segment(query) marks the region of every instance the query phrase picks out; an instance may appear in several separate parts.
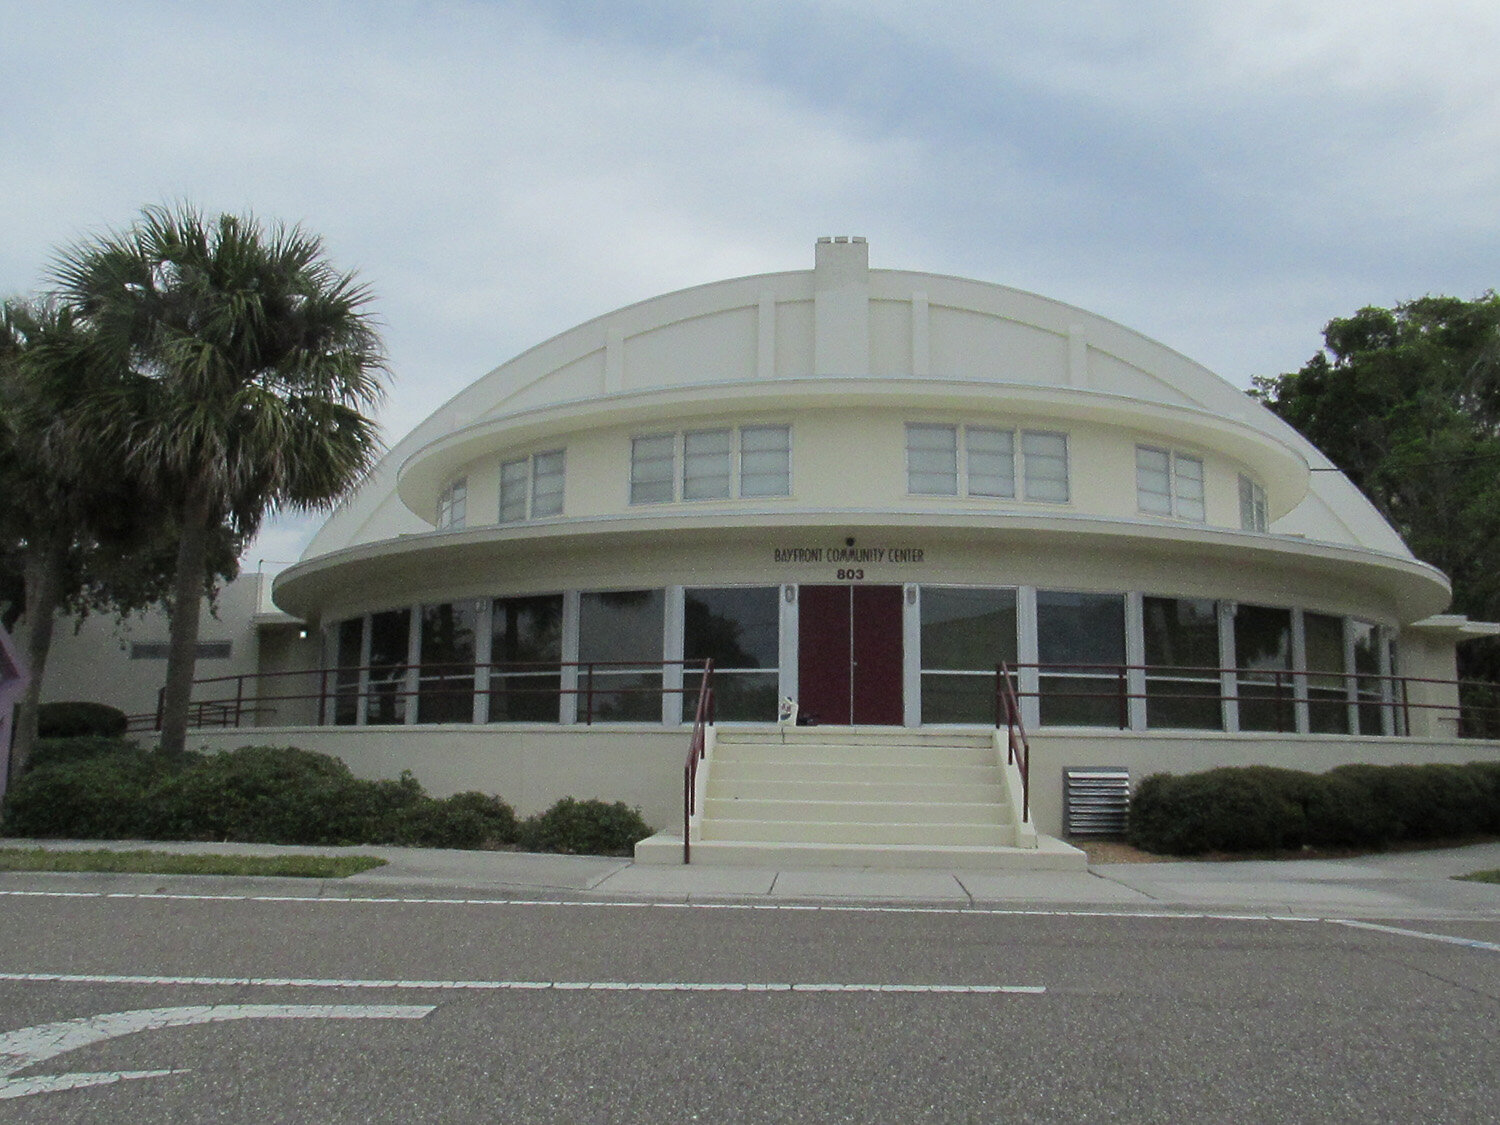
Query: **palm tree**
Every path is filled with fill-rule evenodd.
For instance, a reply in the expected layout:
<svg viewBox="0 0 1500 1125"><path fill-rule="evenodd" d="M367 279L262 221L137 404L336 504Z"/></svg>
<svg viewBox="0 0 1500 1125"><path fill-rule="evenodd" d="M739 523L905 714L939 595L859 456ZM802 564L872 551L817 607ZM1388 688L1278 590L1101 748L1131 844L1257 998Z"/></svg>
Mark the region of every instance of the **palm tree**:
<svg viewBox="0 0 1500 1125"><path fill-rule="evenodd" d="M86 403L87 425L117 447L150 496L175 518L180 535L169 607L171 626L160 744L168 752L185 749L207 549L214 533L223 528L248 541L272 510L316 510L334 502L364 474L379 448L374 423L362 413L383 395L384 357L365 286L329 265L320 239L295 226L266 229L251 215L209 217L185 205L148 208L129 230L109 233L66 251L52 271L60 296L97 335L122 376L100 387Z"/></svg>

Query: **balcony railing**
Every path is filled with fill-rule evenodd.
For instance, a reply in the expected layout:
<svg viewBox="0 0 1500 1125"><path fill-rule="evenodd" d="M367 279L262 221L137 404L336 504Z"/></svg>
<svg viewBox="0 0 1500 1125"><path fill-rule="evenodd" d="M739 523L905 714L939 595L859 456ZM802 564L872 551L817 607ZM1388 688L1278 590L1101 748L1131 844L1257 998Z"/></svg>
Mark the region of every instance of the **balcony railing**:
<svg viewBox="0 0 1500 1125"><path fill-rule="evenodd" d="M1500 684L1363 673L1162 665L1030 663L1009 665L1018 711L1029 731L1059 727L1397 736L1416 734L1500 739ZM351 725L378 726L417 723L592 723L609 721L658 722L677 713L663 704L670 696L698 697L704 661L668 661L381 665L205 678L195 682L189 721L196 727ZM131 716L131 731L159 729L160 713ZM982 714L965 719L928 715L924 722L986 721ZM941 673L992 679L995 671ZM685 704L681 720L691 721L691 704Z"/></svg>

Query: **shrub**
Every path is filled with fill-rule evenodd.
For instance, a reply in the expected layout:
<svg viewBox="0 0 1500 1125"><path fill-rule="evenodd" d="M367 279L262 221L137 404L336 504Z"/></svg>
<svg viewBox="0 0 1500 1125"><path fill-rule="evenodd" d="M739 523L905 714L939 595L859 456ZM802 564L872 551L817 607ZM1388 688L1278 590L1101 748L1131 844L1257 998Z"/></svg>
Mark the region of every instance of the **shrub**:
<svg viewBox="0 0 1500 1125"><path fill-rule="evenodd" d="M37 709L38 739L93 736L107 738L117 738L125 734L128 723L126 714L117 708L101 703L83 701L44 703Z"/></svg>
<svg viewBox="0 0 1500 1125"><path fill-rule="evenodd" d="M27 772L6 794L2 829L7 835L93 839L149 838L153 829L149 793L166 778L187 767L192 755L170 756L130 748L64 760Z"/></svg>
<svg viewBox="0 0 1500 1125"><path fill-rule="evenodd" d="M567 854L628 855L636 842L652 834L652 830L641 817L640 813L621 802L610 804L595 799L581 800L566 796L544 812L528 818L519 828L518 842L524 850L558 852Z"/></svg>
<svg viewBox="0 0 1500 1125"><path fill-rule="evenodd" d="M473 849L511 844L516 841L518 826L513 809L499 797L468 790L442 799L430 799L406 809L396 822L395 842L416 846Z"/></svg>
<svg viewBox="0 0 1500 1125"><path fill-rule="evenodd" d="M198 767L167 780L152 794L157 838L299 844L387 843L395 836L393 822L400 811L425 799L420 786L408 772L396 781L364 781L356 779L340 759L296 748L244 747L206 757Z"/></svg>
<svg viewBox="0 0 1500 1125"><path fill-rule="evenodd" d="M1211 851L1273 850L1298 831L1301 811L1279 796L1269 784L1240 770L1220 769L1184 776L1161 774L1146 778L1133 796L1126 840L1142 849L1160 853L1190 855Z"/></svg>
<svg viewBox="0 0 1500 1125"><path fill-rule="evenodd" d="M27 770L36 770L96 757L138 752L139 748L136 742L121 738L89 735L60 738L45 738L37 741L27 765Z"/></svg>

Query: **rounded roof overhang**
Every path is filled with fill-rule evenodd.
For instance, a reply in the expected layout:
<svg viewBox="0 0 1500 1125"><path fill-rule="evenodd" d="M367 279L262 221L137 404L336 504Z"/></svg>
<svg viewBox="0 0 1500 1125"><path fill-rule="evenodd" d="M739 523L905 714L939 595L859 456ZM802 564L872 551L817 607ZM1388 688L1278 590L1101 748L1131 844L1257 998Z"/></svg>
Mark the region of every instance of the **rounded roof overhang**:
<svg viewBox="0 0 1500 1125"><path fill-rule="evenodd" d="M1156 521L1034 514L1010 515L855 510L808 512L778 510L705 514L658 513L420 533L345 548L298 563L276 577L273 595L277 604L296 616L319 620L321 607L352 586L399 584L419 559L423 570L434 574L501 556L561 548L606 551L669 537L681 549L735 540L765 542L768 533L800 529L811 531L833 529L849 534L916 530L933 543L965 541L997 546L1045 535L1050 546L1096 552L1123 549L1148 552L1165 562L1185 565L1204 560L1241 567L1328 577L1375 592L1408 624L1442 612L1450 602L1451 586L1440 570L1412 558L1292 536L1270 535Z"/></svg>

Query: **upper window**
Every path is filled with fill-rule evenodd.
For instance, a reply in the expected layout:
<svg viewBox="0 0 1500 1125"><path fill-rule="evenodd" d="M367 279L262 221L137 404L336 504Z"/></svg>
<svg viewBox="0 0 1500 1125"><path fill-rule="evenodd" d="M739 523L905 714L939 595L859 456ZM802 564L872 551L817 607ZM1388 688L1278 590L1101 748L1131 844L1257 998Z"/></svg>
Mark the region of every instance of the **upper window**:
<svg viewBox="0 0 1500 1125"><path fill-rule="evenodd" d="M1239 478L1239 490L1241 525L1244 530L1259 532L1266 532L1268 528L1267 507L1267 497L1264 488L1250 478L1242 474Z"/></svg>
<svg viewBox="0 0 1500 1125"><path fill-rule="evenodd" d="M676 500L703 500L790 495L790 428L784 424L710 429L640 436L632 439L630 504L664 503Z"/></svg>
<svg viewBox="0 0 1500 1125"><path fill-rule="evenodd" d="M1018 444L1016 431L975 426L912 423L906 426L908 489L913 495L936 495L1014 498L1019 494L1029 501L1066 502L1069 498L1067 444L1065 434L1040 431L1021 431Z"/></svg>
<svg viewBox="0 0 1500 1125"><path fill-rule="evenodd" d="M552 450L502 462L500 470L499 497L499 522L513 522L563 514L564 455L562 450Z"/></svg>
<svg viewBox="0 0 1500 1125"><path fill-rule="evenodd" d="M452 481L439 496L436 526L440 529L458 529L464 527L466 518L467 481L465 476Z"/></svg>
<svg viewBox="0 0 1500 1125"><path fill-rule="evenodd" d="M1201 458L1159 448L1136 446L1136 469L1139 509L1143 512L1197 521L1205 521L1204 484L1204 466Z"/></svg>

